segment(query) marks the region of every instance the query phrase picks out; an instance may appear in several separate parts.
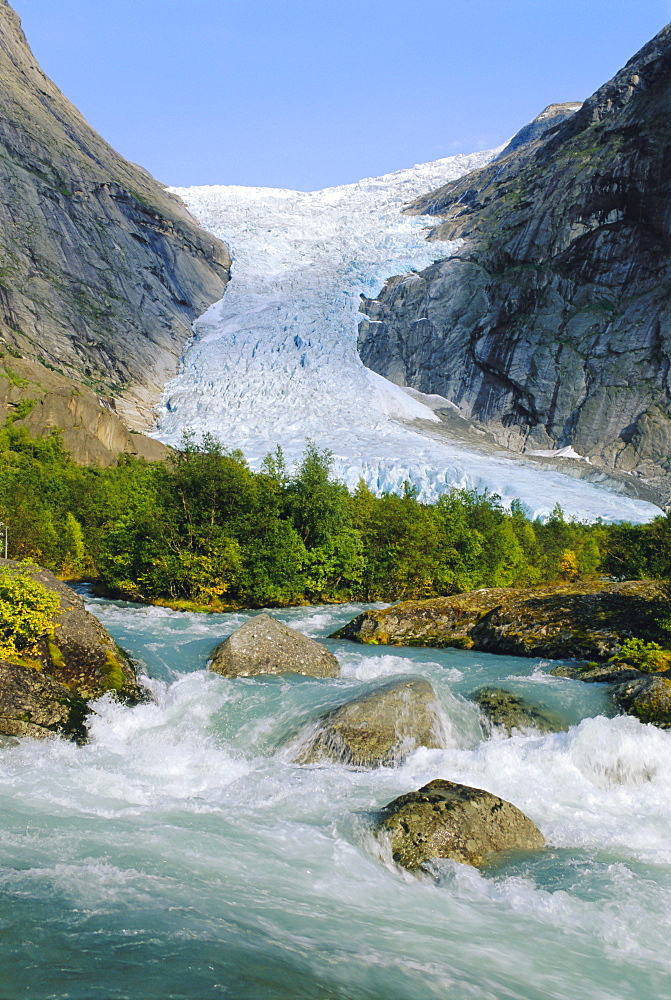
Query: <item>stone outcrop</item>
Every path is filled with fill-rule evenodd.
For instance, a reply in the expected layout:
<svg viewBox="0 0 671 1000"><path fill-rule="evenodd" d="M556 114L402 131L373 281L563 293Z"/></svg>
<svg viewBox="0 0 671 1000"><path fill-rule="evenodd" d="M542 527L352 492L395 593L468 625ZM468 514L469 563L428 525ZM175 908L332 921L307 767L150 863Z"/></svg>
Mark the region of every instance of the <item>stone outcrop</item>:
<svg viewBox="0 0 671 1000"><path fill-rule="evenodd" d="M266 674L298 673L316 677L337 677L341 673L337 658L321 644L294 630L266 614L260 614L249 620L213 650L209 669L228 677L247 676Z"/></svg>
<svg viewBox="0 0 671 1000"><path fill-rule="evenodd" d="M301 746L294 760L299 763L333 762L362 767L373 767L398 764L410 752L420 746L433 748L441 746L436 694L429 681L411 679L387 684L367 695L350 701L323 715L314 726L308 727L309 741Z"/></svg>
<svg viewBox="0 0 671 1000"><path fill-rule="evenodd" d="M539 850L545 845L544 837L533 822L514 805L484 790L437 778L416 791L397 797L382 810L378 831L389 838L393 860L405 868L416 869L432 858L445 858L478 867L484 865L498 853L504 851Z"/></svg>
<svg viewBox="0 0 671 1000"><path fill-rule="evenodd" d="M41 641L36 654L31 655L29 663L0 662L0 732L12 736L44 736L55 733L84 738L87 702L108 692L129 704L143 699L145 695L138 683L135 668L128 656L114 641L97 619L87 611L81 597L45 569L0 559L0 568L20 568L58 596L59 606L52 635Z"/></svg>
<svg viewBox="0 0 671 1000"><path fill-rule="evenodd" d="M114 465L120 454L128 454L150 461L164 461L171 450L159 442L141 433L129 429L116 412L116 404L113 398L99 398L90 387L58 374L37 361L28 361L3 352L0 347L0 424L7 420L17 427L24 427L33 438L42 438L58 430L62 445L77 463L84 465L96 464L104 467Z"/></svg>
<svg viewBox="0 0 671 1000"><path fill-rule="evenodd" d="M13 355L86 385L97 397L114 401L119 414L138 430L147 425L166 380L175 375L182 348L191 335L191 322L223 294L231 261L226 246L198 227L181 202L141 168L125 160L106 144L40 69L25 40L18 17L6 0L0 0L0 182L4 194L0 208L0 338Z"/></svg>
<svg viewBox="0 0 671 1000"><path fill-rule="evenodd" d="M596 581L581 584L526 588L489 588L445 598L404 602L385 609L367 611L334 633L334 637L375 644L466 648L507 655L604 660L615 654L625 639L635 636L648 640L659 640L660 630L657 620L662 610L658 585L647 581L607 582Z"/></svg>
<svg viewBox="0 0 671 1000"><path fill-rule="evenodd" d="M511 734L513 730L524 731L533 730L541 733L562 731L568 729L568 723L566 719L546 705L531 703L519 695L504 689L492 687L484 687L472 693L470 697L478 706L490 725Z"/></svg>
<svg viewBox="0 0 671 1000"><path fill-rule="evenodd" d="M440 257L440 241L461 239L457 248L446 247L441 260L420 273L392 279L377 299L364 302L359 347L364 364L395 382L450 399L469 418L486 427L502 444L521 451L554 450L569 446L601 468L634 474L658 486L660 499L670 499L668 474L671 469L670 365L671 311L667 289L671 276L671 192L668 175L671 148L671 28L666 27L572 115L510 148L493 163L417 200L408 211L438 217L431 235Z"/></svg>

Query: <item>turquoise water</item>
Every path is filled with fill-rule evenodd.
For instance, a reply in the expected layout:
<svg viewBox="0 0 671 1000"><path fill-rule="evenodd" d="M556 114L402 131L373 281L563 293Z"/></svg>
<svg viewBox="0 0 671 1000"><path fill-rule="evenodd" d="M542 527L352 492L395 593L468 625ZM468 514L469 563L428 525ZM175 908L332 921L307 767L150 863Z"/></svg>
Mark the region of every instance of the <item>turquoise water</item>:
<svg viewBox="0 0 671 1000"><path fill-rule="evenodd" d="M547 662L464 652L371 647L327 641L343 666L338 680L285 677L228 680L203 669L212 647L249 616L244 614L202 616L96 600L89 604L120 643L143 663L155 701L129 709L102 698L91 721L91 742L82 747L56 740L0 748L0 1000L204 1000L221 997L243 1000L654 1000L671 997L671 735L613 714L602 687L549 676ZM545 852L507 858L484 873L445 861L418 878L392 865L370 833L372 817L379 805L438 776L490 789L518 805L541 826L549 845ZM338 766L296 766L282 745L322 709L397 675L431 679L444 709L445 748L416 750L401 767L367 771ZM489 736L465 694L494 681L563 712L571 726L565 733ZM361 608L352 606L290 609L276 615L312 636L324 637Z"/></svg>

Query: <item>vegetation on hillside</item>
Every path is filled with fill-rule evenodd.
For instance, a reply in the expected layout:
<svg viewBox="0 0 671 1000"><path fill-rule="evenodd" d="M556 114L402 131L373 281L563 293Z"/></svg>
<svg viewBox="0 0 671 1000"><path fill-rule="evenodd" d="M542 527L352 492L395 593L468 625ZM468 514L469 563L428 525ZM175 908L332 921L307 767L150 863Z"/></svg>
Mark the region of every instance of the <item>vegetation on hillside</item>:
<svg viewBox="0 0 671 1000"><path fill-rule="evenodd" d="M603 572L619 577L671 576L671 517L660 517L647 526L584 524L565 518L558 504L545 523L530 520L519 502L505 509L496 495L454 489L432 504L419 503L415 489L408 485L402 495L375 496L362 482L353 493L330 475L330 456L309 445L297 470L287 470L280 449L267 457L260 472L252 472L240 452L227 452L211 436L198 445L190 435L168 464L150 463L122 456L116 468L78 467L63 450L57 434L37 442L11 422L0 430L0 519L10 524L10 557L31 558L62 575L95 577L113 594L137 600L184 602L206 607L286 605L303 601L390 600L439 596L486 586L527 585L545 581L588 578Z"/></svg>

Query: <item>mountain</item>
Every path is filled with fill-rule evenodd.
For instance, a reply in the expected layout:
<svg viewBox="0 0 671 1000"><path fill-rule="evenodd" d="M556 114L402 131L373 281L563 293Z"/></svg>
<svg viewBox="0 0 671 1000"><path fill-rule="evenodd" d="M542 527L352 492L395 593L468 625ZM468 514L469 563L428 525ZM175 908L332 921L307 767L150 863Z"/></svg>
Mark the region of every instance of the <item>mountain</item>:
<svg viewBox="0 0 671 1000"><path fill-rule="evenodd" d="M174 375L193 320L222 295L229 275L230 259L226 246L200 228L181 202L141 168L125 160L101 138L41 70L27 44L17 15L6 0L0 0L0 182L3 192L0 210L0 405L10 411L27 394L33 401L33 422L39 431L37 413L48 414L46 426L66 426L81 460L111 460L115 449L155 453L158 446L130 435L115 413L136 429L146 427L166 381Z"/></svg>
<svg viewBox="0 0 671 1000"><path fill-rule="evenodd" d="M550 128L533 130L513 143L492 163L415 200L406 211L436 218L429 238L435 242L461 240L457 248L421 272L391 279L379 295L364 301L358 351L366 366L402 385L446 397L508 447L531 453L570 448L603 468L632 474L651 483L668 503L671 496L670 348L671 342L671 29L669 25L629 61L623 69L581 106L563 106L569 116L550 114Z"/></svg>

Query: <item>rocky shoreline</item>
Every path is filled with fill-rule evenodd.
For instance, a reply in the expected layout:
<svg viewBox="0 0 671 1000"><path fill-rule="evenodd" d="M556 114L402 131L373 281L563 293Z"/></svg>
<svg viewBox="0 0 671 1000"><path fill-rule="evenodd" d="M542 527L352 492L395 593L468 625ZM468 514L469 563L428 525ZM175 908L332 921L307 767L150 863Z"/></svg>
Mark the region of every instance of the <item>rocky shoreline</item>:
<svg viewBox="0 0 671 1000"><path fill-rule="evenodd" d="M361 643L467 648L529 656L590 654L602 662L560 663L550 673L581 682L610 684L614 705L622 712L663 728L671 728L671 673L666 652L653 643L664 632L659 622L664 596L658 585L649 581L595 582L520 589L492 588L435 600L404 602L390 608L366 611L334 634ZM81 742L86 739L86 718L92 700L105 693L131 704L144 698L134 666L72 589L41 568L2 559L0 568L28 574L59 600L53 630L43 637L32 660L0 661L0 738L65 736ZM440 777L391 801L370 819L381 853L408 870L424 869L433 858L445 858L482 868L504 852L543 850L544 838L533 822L512 803L488 792ZM417 748L438 749L446 745L441 704L431 683L421 676L389 680L304 722L284 743L282 754L289 764L318 767L338 764L359 769L399 766ZM316 683L341 676L338 660L325 646L265 614L255 615L214 648L208 668L229 680L296 674L312 678ZM483 733L498 731L503 735L560 732L570 725L561 713L502 688L476 688L467 696L478 707ZM626 651L651 649L656 671Z"/></svg>

